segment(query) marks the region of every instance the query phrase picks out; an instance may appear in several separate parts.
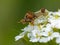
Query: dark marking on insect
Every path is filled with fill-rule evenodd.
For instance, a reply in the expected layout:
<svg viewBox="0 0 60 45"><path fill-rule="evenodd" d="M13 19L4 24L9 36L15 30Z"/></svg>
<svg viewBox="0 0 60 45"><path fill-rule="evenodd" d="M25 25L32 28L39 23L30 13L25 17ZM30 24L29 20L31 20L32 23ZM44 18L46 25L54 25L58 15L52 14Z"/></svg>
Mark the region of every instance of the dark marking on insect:
<svg viewBox="0 0 60 45"><path fill-rule="evenodd" d="M44 13L45 13L45 8L41 8L41 12Z"/></svg>

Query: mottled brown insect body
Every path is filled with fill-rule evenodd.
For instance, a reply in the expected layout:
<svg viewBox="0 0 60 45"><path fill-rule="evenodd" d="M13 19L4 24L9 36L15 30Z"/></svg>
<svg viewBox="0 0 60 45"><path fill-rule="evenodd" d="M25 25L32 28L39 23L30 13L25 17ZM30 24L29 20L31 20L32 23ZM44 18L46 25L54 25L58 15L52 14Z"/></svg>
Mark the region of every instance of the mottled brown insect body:
<svg viewBox="0 0 60 45"><path fill-rule="evenodd" d="M24 25L24 23L29 22L33 23L35 18L36 18L36 17L33 12L29 11L30 12L27 12L24 18L25 19L23 19L19 22L22 22Z"/></svg>
<svg viewBox="0 0 60 45"><path fill-rule="evenodd" d="M30 12L26 13L26 18L31 19L35 16L34 15L33 13L29 11Z"/></svg>

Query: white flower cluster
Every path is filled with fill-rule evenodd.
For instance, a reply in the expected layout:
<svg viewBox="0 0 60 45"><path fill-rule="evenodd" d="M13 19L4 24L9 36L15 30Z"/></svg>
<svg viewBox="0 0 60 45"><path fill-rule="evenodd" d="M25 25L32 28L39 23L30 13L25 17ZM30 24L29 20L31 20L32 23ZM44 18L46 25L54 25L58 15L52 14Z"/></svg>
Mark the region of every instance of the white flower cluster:
<svg viewBox="0 0 60 45"><path fill-rule="evenodd" d="M22 38L26 35L27 35L27 36L30 40L28 41L34 42L38 42L45 43L49 41L54 39L55 38L56 39L56 43L59 44L60 44L60 35L59 30L60 32L59 28L60 30L60 10L56 12L48 11L48 15L44 16L42 15L35 19L34 21L34 25L31 25L29 22L29 25L23 29L21 30L24 31L17 36L15 38L16 41ZM38 11L34 13L39 13L39 11Z"/></svg>

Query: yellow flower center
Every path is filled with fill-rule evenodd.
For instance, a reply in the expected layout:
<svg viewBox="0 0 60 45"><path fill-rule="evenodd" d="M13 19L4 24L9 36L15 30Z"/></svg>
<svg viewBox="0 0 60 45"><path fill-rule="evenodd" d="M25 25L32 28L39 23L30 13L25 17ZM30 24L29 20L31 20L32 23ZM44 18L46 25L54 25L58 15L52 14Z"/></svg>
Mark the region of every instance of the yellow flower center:
<svg viewBox="0 0 60 45"><path fill-rule="evenodd" d="M57 15L55 15L55 19L58 19L60 17Z"/></svg>
<svg viewBox="0 0 60 45"><path fill-rule="evenodd" d="M48 36L52 35L51 34L51 32L48 32Z"/></svg>

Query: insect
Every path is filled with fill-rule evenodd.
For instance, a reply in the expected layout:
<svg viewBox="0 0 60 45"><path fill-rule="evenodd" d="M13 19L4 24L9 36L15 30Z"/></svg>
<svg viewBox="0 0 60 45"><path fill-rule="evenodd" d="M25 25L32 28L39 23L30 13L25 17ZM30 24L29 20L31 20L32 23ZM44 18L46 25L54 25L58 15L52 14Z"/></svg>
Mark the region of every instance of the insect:
<svg viewBox="0 0 60 45"><path fill-rule="evenodd" d="M48 11L44 8L41 8L39 11L35 12L35 15L38 17L42 15L44 16L48 15Z"/></svg>
<svg viewBox="0 0 60 45"><path fill-rule="evenodd" d="M43 16L49 15L48 14L48 10L44 8L41 8L41 12Z"/></svg>
<svg viewBox="0 0 60 45"><path fill-rule="evenodd" d="M33 25L34 21L34 20L36 17L34 13L30 11L29 11L25 14L24 18L19 22L22 22L24 24L27 22L31 22Z"/></svg>
<svg viewBox="0 0 60 45"><path fill-rule="evenodd" d="M25 15L23 19L19 21L22 22L24 24L27 22L29 22L33 24L34 24L34 20L40 16L45 13L45 8L41 8L41 11L40 9L41 12L38 12L36 15L34 12L28 11Z"/></svg>

